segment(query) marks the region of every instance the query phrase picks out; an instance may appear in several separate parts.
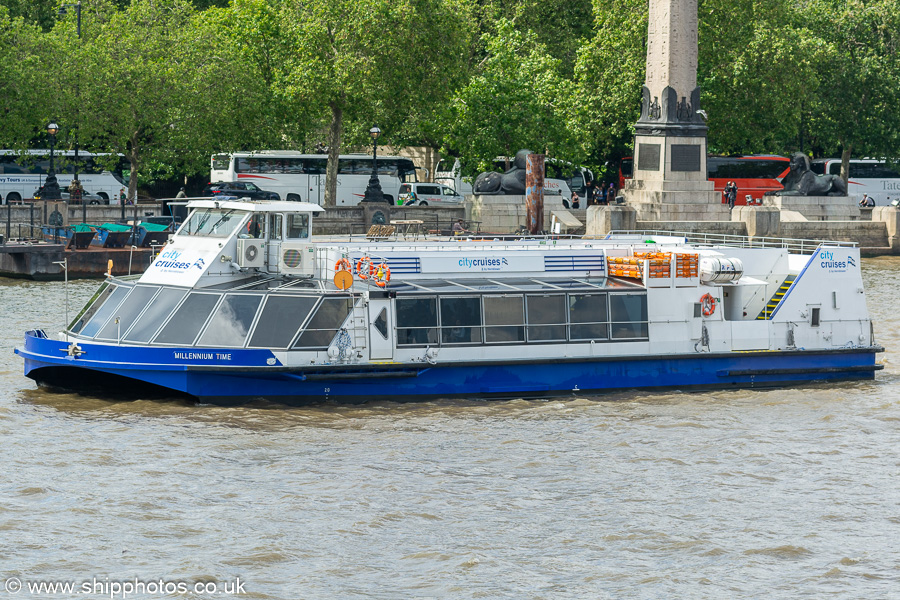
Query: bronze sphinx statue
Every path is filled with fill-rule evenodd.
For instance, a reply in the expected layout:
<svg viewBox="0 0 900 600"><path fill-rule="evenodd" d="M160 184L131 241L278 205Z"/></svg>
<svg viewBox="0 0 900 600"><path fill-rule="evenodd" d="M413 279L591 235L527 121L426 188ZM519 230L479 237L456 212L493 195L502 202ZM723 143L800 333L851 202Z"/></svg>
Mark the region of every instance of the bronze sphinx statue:
<svg viewBox="0 0 900 600"><path fill-rule="evenodd" d="M790 162L790 171L782 181L784 189L774 193L780 196L847 196L847 187L844 181L839 176L831 175L817 175L811 171L809 158L805 154L798 152L792 155Z"/></svg>

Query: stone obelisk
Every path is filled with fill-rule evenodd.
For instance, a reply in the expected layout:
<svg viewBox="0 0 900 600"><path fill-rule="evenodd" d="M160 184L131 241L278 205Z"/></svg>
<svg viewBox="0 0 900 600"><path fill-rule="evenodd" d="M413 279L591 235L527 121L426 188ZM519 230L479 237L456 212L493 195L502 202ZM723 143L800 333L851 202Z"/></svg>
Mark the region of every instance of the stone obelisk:
<svg viewBox="0 0 900 600"><path fill-rule="evenodd" d="M707 177L707 126L700 105L700 92L697 85L698 35L697 0L650 0L645 83L643 87L641 116L636 125L633 179L626 183L625 192L628 203L636 209L638 220L688 221L705 220L730 220L729 212Z"/></svg>

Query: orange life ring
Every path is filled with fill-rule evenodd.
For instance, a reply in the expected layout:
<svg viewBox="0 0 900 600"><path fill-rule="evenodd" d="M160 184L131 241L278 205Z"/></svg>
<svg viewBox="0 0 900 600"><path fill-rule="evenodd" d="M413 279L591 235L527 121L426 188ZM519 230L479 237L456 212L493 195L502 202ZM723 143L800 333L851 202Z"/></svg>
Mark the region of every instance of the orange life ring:
<svg viewBox="0 0 900 600"><path fill-rule="evenodd" d="M700 301L702 308L702 315L708 317L714 314L716 307L716 299L708 293L701 297Z"/></svg>
<svg viewBox="0 0 900 600"><path fill-rule="evenodd" d="M390 280L391 276L390 270L386 263L382 262L376 267L375 267L372 275L373 279L377 286L384 288Z"/></svg>
<svg viewBox="0 0 900 600"><path fill-rule="evenodd" d="M371 260L368 256L364 256L357 261L356 270L358 276L361 280L365 280L369 278L374 272L374 267L372 264Z"/></svg>
<svg viewBox="0 0 900 600"><path fill-rule="evenodd" d="M352 272L352 266L348 258L345 257L338 260L335 264L335 272L346 271Z"/></svg>

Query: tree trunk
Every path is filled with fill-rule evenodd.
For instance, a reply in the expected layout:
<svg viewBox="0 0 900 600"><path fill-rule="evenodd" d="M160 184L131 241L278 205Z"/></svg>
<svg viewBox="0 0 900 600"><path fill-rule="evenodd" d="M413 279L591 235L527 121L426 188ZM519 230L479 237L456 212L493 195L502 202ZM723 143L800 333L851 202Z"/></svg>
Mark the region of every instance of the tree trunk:
<svg viewBox="0 0 900 600"><path fill-rule="evenodd" d="M848 144L843 146L841 168L841 177L844 182L845 186L848 184L849 176L849 162L852 150L852 146Z"/></svg>
<svg viewBox="0 0 900 600"><path fill-rule="evenodd" d="M329 138L329 152L326 173L326 187L324 201L325 207L332 207L336 206L337 196L337 185L338 163L340 150L342 127L342 108L335 103L331 103L332 115L332 119Z"/></svg>
<svg viewBox="0 0 900 600"><path fill-rule="evenodd" d="M127 196L128 200L133 202L136 206L137 202L137 180L139 160L138 139L138 132L135 132L131 140L128 156L130 164L130 172L129 187Z"/></svg>

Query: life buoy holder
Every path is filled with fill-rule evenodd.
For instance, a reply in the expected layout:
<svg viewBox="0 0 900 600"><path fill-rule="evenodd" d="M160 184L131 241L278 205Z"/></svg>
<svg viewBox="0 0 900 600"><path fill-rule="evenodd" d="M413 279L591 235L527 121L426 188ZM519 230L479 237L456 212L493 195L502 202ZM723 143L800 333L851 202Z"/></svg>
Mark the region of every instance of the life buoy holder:
<svg viewBox="0 0 900 600"><path fill-rule="evenodd" d="M391 276L390 269L386 263L382 262L376 267L375 267L372 275L373 279L377 286L384 288L390 280Z"/></svg>
<svg viewBox="0 0 900 600"><path fill-rule="evenodd" d="M703 316L708 317L714 314L716 307L716 299L708 293L703 295L700 299L702 310Z"/></svg>
<svg viewBox="0 0 900 600"><path fill-rule="evenodd" d="M374 272L374 267L369 257L365 256L360 258L356 266L356 271L358 276L361 280L365 280L372 276Z"/></svg>
<svg viewBox="0 0 900 600"><path fill-rule="evenodd" d="M348 258L345 257L338 260L335 264L335 272L346 271L352 272L352 266Z"/></svg>

